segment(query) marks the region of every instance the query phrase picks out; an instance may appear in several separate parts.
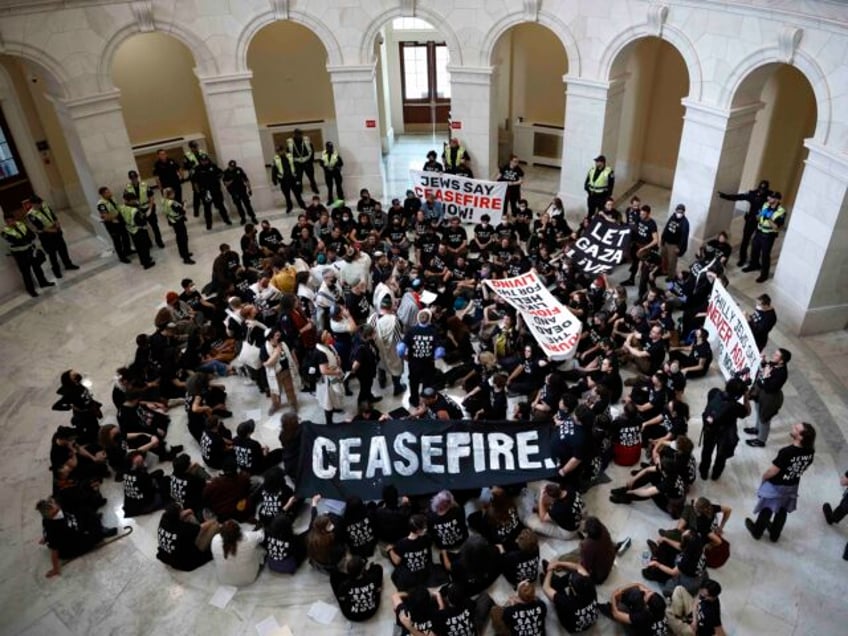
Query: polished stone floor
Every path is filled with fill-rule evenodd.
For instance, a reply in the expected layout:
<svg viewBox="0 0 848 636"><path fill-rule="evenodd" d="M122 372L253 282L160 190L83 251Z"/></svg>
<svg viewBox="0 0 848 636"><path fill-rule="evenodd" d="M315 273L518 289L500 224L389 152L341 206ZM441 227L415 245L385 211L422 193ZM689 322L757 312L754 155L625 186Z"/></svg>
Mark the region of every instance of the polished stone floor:
<svg viewBox="0 0 848 636"><path fill-rule="evenodd" d="M106 404L104 422L115 421L110 395L113 372L132 357L134 335L152 330L153 316L168 290L175 289L185 275L205 284L219 242L237 243L241 230L218 225L208 233L194 220L190 232L197 265L185 267L177 256L173 238L166 232L166 250L154 250L157 266L149 271L100 257L101 245L82 231L73 231L71 251L83 267L37 299L14 297L0 303L4 381L0 387L0 447L2 451L0 503L0 633L36 635L89 634L257 634L256 625L271 617L294 634L392 634L393 617L388 599L393 589L387 575L380 614L364 625L351 625L338 613L329 625L317 624L305 614L316 599L334 604L326 577L304 566L293 579L263 571L256 583L240 590L223 610L208 604L217 587L212 564L190 574L171 571L155 560L156 514L125 522L136 529L131 537L71 563L59 578L45 579L49 564L47 549L38 545L41 524L33 503L50 492L47 452L51 433L67 416L50 410L61 371L73 367L90 377L95 394ZM725 534L732 546L732 560L711 575L721 582L724 626L730 634L840 634L848 623L848 564L840 558L848 536L848 525L827 527L821 517L821 502L839 499L838 475L847 468L848 395L846 391L848 336L845 332L800 339L782 332L778 325L771 342L794 352L784 408L775 422L767 449L753 449L741 443L720 482L695 483L693 495L705 495L734 509ZM789 423L801 419L815 423L819 432L816 461L802 480L799 508L790 518L779 544L752 541L742 524L752 508L759 476L788 438ZM634 547L619 560L608 582L598 590L603 601L619 585L639 580L644 540L671 523L649 502L617 507L606 500L612 483L593 488L587 496L588 511L601 517L616 537L633 536ZM268 403L238 378L226 381L235 413L232 426L254 409L263 410L257 434L273 447L279 421L266 417ZM388 161L387 182L398 197L406 188L405 170L422 162L429 142L404 138ZM530 168L525 188L532 207L542 209L554 194L560 175L555 169ZM691 382L685 393L695 415L703 409L707 389L721 383L716 371L706 378ZM753 278L730 270L731 290L744 308L760 290ZM107 524L122 523L120 485L109 481L105 486ZM195 458L200 451L185 430L182 408L172 409L172 443L183 443ZM645 185L639 194L665 216L669 191ZM312 397L301 394L301 417L323 421ZM574 549L576 542L544 540L543 556ZM259 214L283 229L293 221L278 210ZM505 600L511 589L500 579L490 591L497 602ZM603 617L590 633L624 633ZM627 470L612 466L609 473L615 483L624 480ZM550 613L549 634L563 633ZM696 416L689 425L696 440L701 426Z"/></svg>

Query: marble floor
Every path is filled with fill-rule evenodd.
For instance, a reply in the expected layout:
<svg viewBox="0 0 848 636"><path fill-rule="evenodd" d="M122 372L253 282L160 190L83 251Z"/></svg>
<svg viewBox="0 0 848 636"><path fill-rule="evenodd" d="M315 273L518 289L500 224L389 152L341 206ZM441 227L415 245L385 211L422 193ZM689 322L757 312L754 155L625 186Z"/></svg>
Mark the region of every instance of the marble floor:
<svg viewBox="0 0 848 636"><path fill-rule="evenodd" d="M51 433L68 418L50 409L61 372L73 366L92 380L94 393L105 405L105 422L115 421L109 393L115 369L131 359L135 334L152 331L153 317L166 293L187 276L205 284L219 242L237 243L241 230L218 225L209 233L194 219L189 232L198 265L186 266L178 258L172 236L166 234L166 250L153 250L158 265L149 271L100 257L101 245L81 232L73 237L71 251L82 268L36 300L21 296L0 301L4 381L0 386L0 447L4 461L0 465L0 546L0 634L57 635L70 634L257 634L257 624L272 617L296 636L350 634L391 635L393 619L388 597L394 590L387 576L380 613L368 623L352 626L338 612L328 626L306 617L316 599L335 604L326 578L304 565L293 579L263 571L255 584L240 590L223 610L208 604L217 586L212 564L192 573L173 572L155 560L156 515L123 521L120 485L109 480L104 486L106 523L133 525L131 537L67 565L60 578L47 579L48 551L38 544L41 521L32 506L49 492L48 452ZM822 501L836 501L841 494L837 477L847 468L848 396L845 385L848 338L844 332L798 339L777 327L771 343L793 351L785 406L775 422L767 449L753 449L741 443L720 482L695 483L694 492L734 508L725 534L733 547L731 561L711 575L721 582L724 625L729 634L839 634L848 622L848 564L840 558L848 536L848 525L827 527L820 512ZM759 476L788 438L789 423L802 419L815 423L819 432L816 461L803 479L798 511L791 515L780 543L754 542L743 528L744 517L750 513ZM650 502L618 507L607 502L609 489L627 477L626 468L610 467L613 483L594 488L586 495L588 511L601 517L616 537L631 536L635 546L619 559L610 578L598 591L603 601L619 585L639 580L644 540L671 523ZM239 378L227 378L235 424L253 409L263 410L256 433L263 442L274 446L279 419L266 417L267 401ZM404 170L422 163L428 140L408 140L387 161L389 191L401 196L406 187ZM543 208L555 193L559 171L543 168L528 168L526 193L534 209ZM716 371L691 383L685 392L694 414L702 412L706 391L721 382ZM751 276L730 270L731 290L741 305L748 308L759 291ZM182 443L195 458L200 451L185 430L182 408L172 409L171 443ZM669 191L643 185L639 194L659 211L668 209ZM323 421L313 398L302 393L301 417ZM544 540L543 556L574 549L576 542ZM283 231L293 220L275 209L261 213ZM589 633L616 634L624 631L603 617ZM512 590L500 579L490 590L496 601L504 601ZM698 416L689 423L694 440L701 429ZM550 612L549 634L563 633ZM382 403L391 408L398 402L389 397Z"/></svg>

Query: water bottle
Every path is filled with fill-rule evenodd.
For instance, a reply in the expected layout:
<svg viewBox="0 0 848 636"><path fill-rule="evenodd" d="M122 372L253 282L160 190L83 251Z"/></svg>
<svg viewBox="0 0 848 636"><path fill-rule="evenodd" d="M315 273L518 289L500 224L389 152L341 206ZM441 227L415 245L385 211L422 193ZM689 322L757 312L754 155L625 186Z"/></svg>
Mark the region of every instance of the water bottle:
<svg viewBox="0 0 848 636"><path fill-rule="evenodd" d="M642 552L642 565L643 567L647 567L651 559L651 554L649 550L646 550Z"/></svg>

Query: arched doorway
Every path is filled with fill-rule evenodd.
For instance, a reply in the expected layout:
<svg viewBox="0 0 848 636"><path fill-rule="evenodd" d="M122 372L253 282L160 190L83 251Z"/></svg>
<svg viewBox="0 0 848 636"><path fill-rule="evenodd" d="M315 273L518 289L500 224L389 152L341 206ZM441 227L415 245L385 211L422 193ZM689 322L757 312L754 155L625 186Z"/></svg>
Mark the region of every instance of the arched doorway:
<svg viewBox="0 0 848 636"><path fill-rule="evenodd" d="M153 177L153 168L158 148L164 148L172 158L181 163L189 141L197 140L201 149L215 156L215 151L203 96L195 70L196 62L191 50L177 38L160 32L134 34L120 44L114 54L110 70L113 83L120 92L120 102L127 133L131 142L139 174L143 180L150 181ZM217 157L218 165L227 158Z"/></svg>
<svg viewBox="0 0 848 636"><path fill-rule="evenodd" d="M516 153L526 163L559 167L561 163L566 100L563 78L569 67L566 51L559 37L551 29L536 23L521 23L510 28L499 37L492 51L491 62L495 70L493 85L494 115L497 121L498 139L498 164L502 165L511 153Z"/></svg>
<svg viewBox="0 0 848 636"><path fill-rule="evenodd" d="M620 195L642 181L668 190L672 187L682 133L684 109L681 100L689 94L690 78L684 58L676 48L668 42L657 37L649 36L632 41L618 53L612 65L609 79L612 85L609 92L603 151L616 174L616 194Z"/></svg>

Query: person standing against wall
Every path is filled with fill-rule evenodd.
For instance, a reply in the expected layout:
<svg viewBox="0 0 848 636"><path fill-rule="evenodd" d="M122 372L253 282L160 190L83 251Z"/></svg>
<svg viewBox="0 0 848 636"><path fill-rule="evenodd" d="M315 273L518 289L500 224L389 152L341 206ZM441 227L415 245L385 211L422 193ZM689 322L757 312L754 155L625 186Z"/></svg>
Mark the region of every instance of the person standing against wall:
<svg viewBox="0 0 848 636"><path fill-rule="evenodd" d="M193 193L193 205L194 217L198 218L201 205L201 197L194 180L194 170L200 164L199 157L200 151L198 142L193 140L188 143L188 150L184 152L183 167L187 179L192 183Z"/></svg>
<svg viewBox="0 0 848 636"><path fill-rule="evenodd" d="M729 194L718 191L718 194L721 199L732 201L747 201L750 207L745 214L744 219L744 226L737 267L744 267L747 261L748 248L756 231L758 213L766 203L770 193L768 180L762 180L758 185L757 189L742 193L734 194Z"/></svg>
<svg viewBox="0 0 848 636"><path fill-rule="evenodd" d="M471 160L466 150L457 138L451 138L449 142L444 145L442 156L443 159L444 171L449 174L459 174L460 168L467 162Z"/></svg>
<svg viewBox="0 0 848 636"><path fill-rule="evenodd" d="M614 172L612 168L606 165L606 157L603 155L598 155L594 160L594 166L589 169L584 184L584 188L587 193L587 216L591 218L597 211L603 209L605 201L612 196L615 180Z"/></svg>
<svg viewBox="0 0 848 636"><path fill-rule="evenodd" d="M307 177L313 194L320 194L314 176L314 150L309 137L304 135L300 129L295 129L292 137L287 139L287 150L294 164L294 187L300 197L303 190L302 180L305 173Z"/></svg>
<svg viewBox="0 0 848 636"><path fill-rule="evenodd" d="M306 207L301 194L300 189L296 187L294 173L295 168L293 160L290 154L285 152L284 147L278 146L272 164L272 184L279 185L286 202L286 214L291 213L293 206L291 198L292 191L293 191L298 205L301 209L305 209Z"/></svg>
<svg viewBox="0 0 848 636"><path fill-rule="evenodd" d="M332 141L328 141L319 161L324 171L325 181L328 189L327 204L329 207L337 199L344 200L344 193L342 187L342 177L341 170L344 164L343 160L336 150ZM335 186L336 197L333 196Z"/></svg>
<svg viewBox="0 0 848 636"><path fill-rule="evenodd" d="M33 195L22 203L27 214L26 219L39 238L43 248L49 258L54 277L58 279L63 278L59 263L60 258L66 270L79 270L78 266L71 261L60 223L56 214L38 195Z"/></svg>
<svg viewBox="0 0 848 636"><path fill-rule="evenodd" d="M181 202L177 201L175 190L167 186L163 191L163 206L166 218L168 222L174 230L179 254L185 264L196 264L191 258L192 254L189 250L187 230L186 229L186 215L185 210Z"/></svg>
<svg viewBox="0 0 848 636"><path fill-rule="evenodd" d="M174 192L174 200L182 204L183 200L182 193L182 187L180 173L180 166L175 160L169 157L165 149L159 149L157 152L157 159L154 164L153 173L156 179L160 192L164 192L165 188L171 188Z"/></svg>
<svg viewBox="0 0 848 636"><path fill-rule="evenodd" d="M786 218L786 212L781 203L782 195L778 192L771 192L768 197L767 202L760 210L757 217L757 228L753 239L751 253L751 262L742 271L747 273L760 269L760 275L755 281L759 283L765 282L769 277L771 261L771 253L780 229L784 226Z"/></svg>
<svg viewBox="0 0 848 636"><path fill-rule="evenodd" d="M122 263L130 263L129 255L133 252L128 233L121 214L119 204L115 202L111 190L103 185L98 191L100 198L97 204L97 210L102 223L112 239L116 255Z"/></svg>
<svg viewBox="0 0 848 636"><path fill-rule="evenodd" d="M246 216L250 216L251 220L253 224L259 224L250 201L252 193L251 185L248 177L242 168L238 166L236 160L229 160L227 169L223 173L222 180L230 195L239 213L241 225L246 225Z"/></svg>
<svg viewBox="0 0 848 636"><path fill-rule="evenodd" d="M132 192L135 196L138 202L139 207L147 210L146 214L147 222L153 232L156 245L161 249L165 247L162 238L158 223L158 218L156 212L156 204L153 198L153 191L146 183L141 181L137 170L130 170L127 175L130 180L125 189L126 192Z"/></svg>
<svg viewBox="0 0 848 636"><path fill-rule="evenodd" d="M47 281L41 268L43 257L39 260L35 244L36 236L23 220L17 220L13 213L7 211L4 215L5 225L2 230L3 239L7 242L11 253L21 273L26 290L33 297L38 297L31 274L35 274L36 279L42 288L55 286L55 283Z"/></svg>

